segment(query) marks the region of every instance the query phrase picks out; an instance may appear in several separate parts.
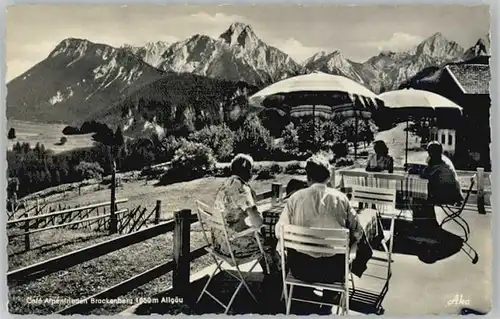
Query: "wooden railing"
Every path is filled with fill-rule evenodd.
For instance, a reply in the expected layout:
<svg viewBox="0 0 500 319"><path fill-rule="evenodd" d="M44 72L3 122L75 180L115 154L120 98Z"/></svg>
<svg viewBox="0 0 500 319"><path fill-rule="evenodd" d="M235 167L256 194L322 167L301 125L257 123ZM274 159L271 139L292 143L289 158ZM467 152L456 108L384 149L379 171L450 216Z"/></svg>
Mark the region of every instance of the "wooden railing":
<svg viewBox="0 0 500 319"><path fill-rule="evenodd" d="M7 229L12 229L17 225L22 231L9 233L7 238L12 238L20 236L24 236L25 248L26 251L30 250L30 234L71 226L75 227L79 225L85 224L90 227L93 223L107 220L111 218L111 213L107 214L105 208L110 206L112 202L104 202L101 203L57 211L45 214L30 216L7 221ZM103 213L105 214L90 217L90 214L94 212L94 211L99 212L99 208L103 208ZM115 215L120 215L126 213L128 209L123 209L116 211ZM128 199L121 199L116 200L116 204L124 203L128 201ZM43 223L42 228L39 227Z"/></svg>
<svg viewBox="0 0 500 319"><path fill-rule="evenodd" d="M84 314L95 308L99 307L99 303L92 303L91 299L117 298L167 273L172 272L172 288L182 296L189 287L190 279L190 263L194 260L207 254L204 245L191 250L191 225L198 222L197 215L188 210L182 210L174 213L174 218L135 232L110 239L100 243L40 262L36 264L8 272L7 280L10 287L23 284L69 268L141 242L173 231L173 248L172 259L165 262L89 297L79 303L60 310L56 313L63 315L70 314ZM270 198L274 202L281 194L282 184L273 184L271 191L264 192L256 195L259 201ZM162 210L156 210L156 216L160 216ZM157 202L157 208L161 203Z"/></svg>

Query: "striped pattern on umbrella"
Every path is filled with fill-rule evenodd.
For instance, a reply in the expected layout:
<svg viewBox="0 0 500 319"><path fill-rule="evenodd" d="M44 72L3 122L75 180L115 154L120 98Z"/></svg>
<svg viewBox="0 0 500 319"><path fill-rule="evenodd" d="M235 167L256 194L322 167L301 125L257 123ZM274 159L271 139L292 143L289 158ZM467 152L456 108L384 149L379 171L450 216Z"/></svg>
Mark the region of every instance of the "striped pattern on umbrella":
<svg viewBox="0 0 500 319"><path fill-rule="evenodd" d="M343 105L332 106L320 105L304 105L296 106L291 109L290 114L293 117L313 116L313 114L318 117L329 119L336 117L348 118L359 117L357 118L371 119L371 112L367 110L354 109L352 104L345 104Z"/></svg>

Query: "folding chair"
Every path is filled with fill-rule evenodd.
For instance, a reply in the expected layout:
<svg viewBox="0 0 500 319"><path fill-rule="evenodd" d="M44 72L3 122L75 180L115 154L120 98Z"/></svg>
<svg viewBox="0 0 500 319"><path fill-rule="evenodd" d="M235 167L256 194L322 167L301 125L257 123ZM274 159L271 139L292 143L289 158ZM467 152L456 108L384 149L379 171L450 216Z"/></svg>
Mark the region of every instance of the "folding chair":
<svg viewBox="0 0 500 319"><path fill-rule="evenodd" d="M370 204L375 205L378 218L382 218L382 214L386 209L393 210L390 215L390 226L389 230L383 230L384 237L382 241L382 245L387 255L388 263L387 277L386 279L388 283L392 275L391 269L392 259L392 254L394 235L394 228L396 215L394 214L396 202L396 189L377 187L353 186L352 201L365 204Z"/></svg>
<svg viewBox="0 0 500 319"><path fill-rule="evenodd" d="M282 267L283 289L286 306L286 315L290 314L292 300L308 303L331 306L332 308L336 304L296 298L293 298L293 292L294 286L298 286L337 292L341 292L341 298L337 313L342 308L342 314L347 315L349 310L349 285L350 263L349 229L336 229L314 228L305 227L290 225L282 225L280 235L281 239L279 248L280 252L282 265L285 265L285 253L287 248L295 249L301 252L308 252L334 254L345 254L345 268L344 281L336 283L322 283L318 282L312 283L305 282L293 277L290 273L286 273L285 267ZM289 292L287 286L291 286Z"/></svg>
<svg viewBox="0 0 500 319"><path fill-rule="evenodd" d="M440 224L442 228L444 224L452 220L463 229L464 233L464 239L463 243L465 247L462 247L462 249L466 255L470 258L473 264L477 263L479 259L479 256L477 252L468 242L470 232L470 228L468 224L465 220L461 215L465 208L467 204L475 182L474 177L472 177L470 184L465 197L461 204L455 205L439 205L443 211L447 215Z"/></svg>
<svg viewBox="0 0 500 319"><path fill-rule="evenodd" d="M205 293L213 299L225 309L224 315L228 313L238 293L243 286L246 289L254 301L257 303L257 299L246 281L248 276L245 276L240 269L240 265L255 260L248 271L249 274L262 259L266 262L266 269L269 274L269 267L265 255L263 247L259 239L258 229L252 228L243 231L230 236L226 224L222 215L216 216L211 212L209 206L197 200L197 214L207 246L206 250L213 259L216 267L203 288L197 300L197 304ZM230 275L240 282L227 304L225 304L212 294L207 289L213 277L218 272L224 272ZM245 258L236 258L231 247L232 241L243 236L247 236L253 234L259 246L259 251ZM212 235L212 231L221 231L225 239L224 243L228 249L230 256L220 253L214 246L214 241L209 239ZM230 271L229 267L225 266L224 263L236 269L236 274ZM210 231L210 235L206 234Z"/></svg>

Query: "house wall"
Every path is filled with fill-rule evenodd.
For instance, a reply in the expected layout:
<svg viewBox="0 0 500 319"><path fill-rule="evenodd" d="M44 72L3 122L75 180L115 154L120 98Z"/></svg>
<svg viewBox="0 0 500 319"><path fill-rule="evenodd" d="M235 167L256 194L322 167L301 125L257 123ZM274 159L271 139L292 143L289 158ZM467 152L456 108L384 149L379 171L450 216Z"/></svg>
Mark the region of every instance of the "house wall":
<svg viewBox="0 0 500 319"><path fill-rule="evenodd" d="M490 107L491 101L489 95L471 94L464 94L451 77L448 72L443 72L439 83L431 90L446 97L459 105L463 108L463 116L458 119L453 119L453 126L456 130L455 161L458 167L462 169L474 169L478 167L483 167L487 170L491 170L490 151L491 134L490 131Z"/></svg>

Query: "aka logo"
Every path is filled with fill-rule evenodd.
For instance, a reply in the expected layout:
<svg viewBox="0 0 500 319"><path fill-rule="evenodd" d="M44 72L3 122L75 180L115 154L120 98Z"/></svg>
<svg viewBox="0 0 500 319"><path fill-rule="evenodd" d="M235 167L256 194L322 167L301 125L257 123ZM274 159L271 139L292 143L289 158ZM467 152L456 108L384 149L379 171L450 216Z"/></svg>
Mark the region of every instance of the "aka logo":
<svg viewBox="0 0 500 319"><path fill-rule="evenodd" d="M466 306L470 305L470 300L468 299L464 299L462 294L456 294L453 299L451 299L447 302L447 306L458 305L462 306Z"/></svg>

